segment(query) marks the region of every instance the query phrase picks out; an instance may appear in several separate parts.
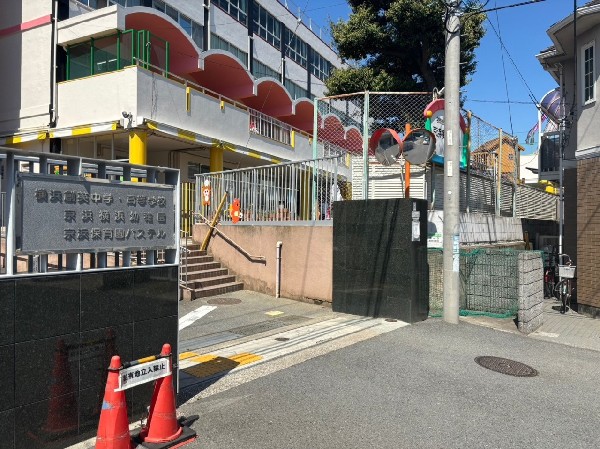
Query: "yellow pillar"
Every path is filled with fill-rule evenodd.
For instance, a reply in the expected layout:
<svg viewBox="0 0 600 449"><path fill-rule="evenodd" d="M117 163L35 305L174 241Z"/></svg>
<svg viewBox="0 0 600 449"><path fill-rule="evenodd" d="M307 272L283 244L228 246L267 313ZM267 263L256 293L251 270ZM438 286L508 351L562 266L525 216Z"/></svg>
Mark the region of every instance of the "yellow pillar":
<svg viewBox="0 0 600 449"><path fill-rule="evenodd" d="M210 172L219 172L223 171L223 148L217 146L213 146L210 150Z"/></svg>
<svg viewBox="0 0 600 449"><path fill-rule="evenodd" d="M130 132L129 137L129 164L147 165L147 132L143 130L135 130ZM132 178L132 181L136 182L139 180L136 178Z"/></svg>
<svg viewBox="0 0 600 449"><path fill-rule="evenodd" d="M308 169L300 170L300 191L301 189L300 198L300 219L305 220L310 220L311 218L312 188L311 190L312 184L312 170ZM317 207L317 211L319 210L317 205L312 205ZM317 220L318 218L318 211L317 213Z"/></svg>

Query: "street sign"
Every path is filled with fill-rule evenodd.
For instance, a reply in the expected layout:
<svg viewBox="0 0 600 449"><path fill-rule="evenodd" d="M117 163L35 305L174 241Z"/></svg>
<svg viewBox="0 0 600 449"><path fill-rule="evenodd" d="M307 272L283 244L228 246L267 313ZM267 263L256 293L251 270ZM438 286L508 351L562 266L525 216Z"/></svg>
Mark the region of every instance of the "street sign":
<svg viewBox="0 0 600 449"><path fill-rule="evenodd" d="M119 373L119 387L114 391L120 391L164 377L168 376L171 372L169 357L162 357L150 362L137 364L127 368L121 369Z"/></svg>

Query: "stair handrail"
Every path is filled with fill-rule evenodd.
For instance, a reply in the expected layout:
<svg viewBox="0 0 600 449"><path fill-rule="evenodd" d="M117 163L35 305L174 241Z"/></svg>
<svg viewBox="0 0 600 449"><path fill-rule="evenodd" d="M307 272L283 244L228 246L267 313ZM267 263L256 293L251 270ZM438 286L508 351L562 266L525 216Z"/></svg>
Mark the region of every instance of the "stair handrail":
<svg viewBox="0 0 600 449"><path fill-rule="evenodd" d="M188 285L188 255L190 251L188 247L188 238L190 234L185 230L180 230L180 270L179 283L180 287L184 288L188 290L192 290ZM183 247L181 245L182 235L185 243ZM182 265L185 266L185 275L183 273L182 268L181 270ZM185 276L185 280L184 281L183 276Z"/></svg>
<svg viewBox="0 0 600 449"><path fill-rule="evenodd" d="M209 233L215 232L217 234L225 241L245 256L249 261L253 262L266 264L266 257L253 255L249 253L237 243L232 239L226 235L223 231L217 229L217 224L213 225L212 224L207 217L206 217L199 212L195 212L194 215L198 216L202 222L210 228Z"/></svg>

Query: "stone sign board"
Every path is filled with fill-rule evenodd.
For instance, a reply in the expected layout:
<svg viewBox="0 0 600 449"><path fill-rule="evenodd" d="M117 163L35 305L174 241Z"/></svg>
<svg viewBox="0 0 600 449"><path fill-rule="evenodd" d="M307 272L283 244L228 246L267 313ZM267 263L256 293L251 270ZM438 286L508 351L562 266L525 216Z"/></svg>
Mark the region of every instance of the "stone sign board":
<svg viewBox="0 0 600 449"><path fill-rule="evenodd" d="M20 174L17 190L17 209L20 215L17 226L17 248L20 253L29 254L122 251L131 250L176 248L175 213L175 186L157 184L125 182L69 177L54 175Z"/></svg>

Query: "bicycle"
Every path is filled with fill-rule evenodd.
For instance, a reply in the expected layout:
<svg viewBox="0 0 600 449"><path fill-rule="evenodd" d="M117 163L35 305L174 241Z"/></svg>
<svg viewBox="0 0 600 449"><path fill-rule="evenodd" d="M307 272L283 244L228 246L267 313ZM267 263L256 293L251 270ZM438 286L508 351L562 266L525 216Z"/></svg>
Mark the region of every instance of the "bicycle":
<svg viewBox="0 0 600 449"><path fill-rule="evenodd" d="M567 311L571 304L571 300L573 289L571 283L572 280L575 276L576 265L572 265L572 262L569 256L565 254L560 254L559 259L558 272L560 281L554 285L554 297L561 302L561 306L560 313L563 314ZM560 263L561 260L563 264Z"/></svg>
<svg viewBox="0 0 600 449"><path fill-rule="evenodd" d="M555 272L554 267L546 267L544 271L544 298L550 298L554 296L555 276Z"/></svg>

